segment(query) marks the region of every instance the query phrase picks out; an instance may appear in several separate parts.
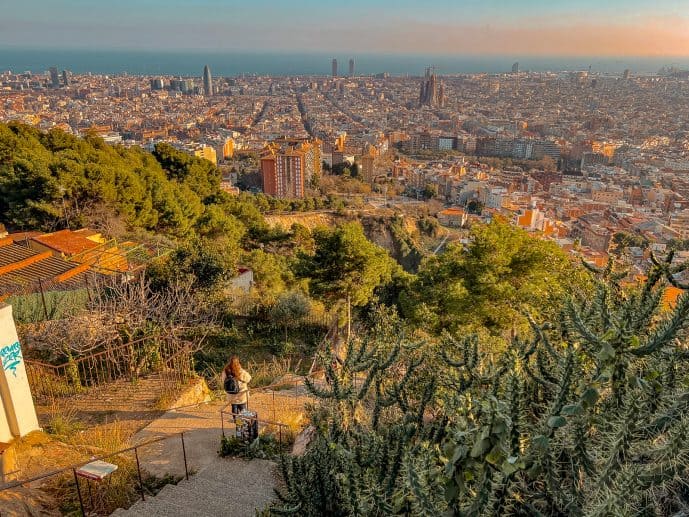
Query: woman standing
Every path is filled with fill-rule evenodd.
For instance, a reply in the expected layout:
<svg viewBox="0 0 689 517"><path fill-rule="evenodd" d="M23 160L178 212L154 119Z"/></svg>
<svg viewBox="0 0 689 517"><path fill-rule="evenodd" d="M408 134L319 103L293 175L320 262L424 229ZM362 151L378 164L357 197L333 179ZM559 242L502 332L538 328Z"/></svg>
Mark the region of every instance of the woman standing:
<svg viewBox="0 0 689 517"><path fill-rule="evenodd" d="M251 380L251 375L242 367L238 356L233 355L228 363L223 370L221 377L221 382L227 395L227 401L232 404L232 413L236 415L247 408L249 391L248 384Z"/></svg>

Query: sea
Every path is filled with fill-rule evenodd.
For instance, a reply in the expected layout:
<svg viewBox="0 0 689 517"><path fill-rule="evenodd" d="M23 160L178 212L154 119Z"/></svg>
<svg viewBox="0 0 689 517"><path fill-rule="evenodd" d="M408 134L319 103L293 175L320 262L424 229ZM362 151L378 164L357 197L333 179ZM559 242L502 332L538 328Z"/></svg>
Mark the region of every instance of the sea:
<svg viewBox="0 0 689 517"><path fill-rule="evenodd" d="M200 76L205 65L209 65L213 75L229 77L244 75L277 76L307 76L330 75L332 58L337 58L339 75L347 75L349 59L354 58L356 75L368 75L387 73L393 76L422 76L426 67L433 66L439 75L486 73L491 74L509 72L514 62L519 62L520 70L537 72L550 71L576 71L587 70L607 74L618 74L628 69L634 74L641 75L656 74L663 66L689 70L689 58L664 57L547 57L439 55L363 54L326 53L234 52L97 50L0 48L0 71L43 73L53 66L76 73L182 76Z"/></svg>

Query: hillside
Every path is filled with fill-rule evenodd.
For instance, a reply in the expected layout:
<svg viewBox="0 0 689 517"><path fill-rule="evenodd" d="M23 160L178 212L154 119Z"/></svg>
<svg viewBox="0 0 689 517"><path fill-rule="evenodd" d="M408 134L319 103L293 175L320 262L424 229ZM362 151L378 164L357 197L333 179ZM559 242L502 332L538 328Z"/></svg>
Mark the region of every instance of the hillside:
<svg viewBox="0 0 689 517"><path fill-rule="evenodd" d="M290 229L295 223L311 230L320 227L331 227L344 222L353 221L360 222L368 239L379 246L387 250L394 259L408 272L416 271L423 256L421 249L418 222L418 217L395 214L390 209L370 209L355 211L319 211L269 215L265 216L266 223L272 228Z"/></svg>
<svg viewBox="0 0 689 517"><path fill-rule="evenodd" d="M312 212L301 212L293 213L273 214L265 215L265 220L268 226L272 228L280 227L284 229L290 229L293 224L299 224L311 230L320 226L333 226L344 218L333 211L314 211Z"/></svg>

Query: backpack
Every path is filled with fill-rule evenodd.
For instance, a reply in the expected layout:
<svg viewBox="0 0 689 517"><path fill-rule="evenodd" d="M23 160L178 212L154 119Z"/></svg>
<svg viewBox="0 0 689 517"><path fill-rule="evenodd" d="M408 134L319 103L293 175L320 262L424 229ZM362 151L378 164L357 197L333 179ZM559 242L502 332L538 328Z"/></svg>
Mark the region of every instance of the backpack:
<svg viewBox="0 0 689 517"><path fill-rule="evenodd" d="M231 394L236 394L240 392L240 388L238 380L231 375L226 375L224 382L224 392Z"/></svg>

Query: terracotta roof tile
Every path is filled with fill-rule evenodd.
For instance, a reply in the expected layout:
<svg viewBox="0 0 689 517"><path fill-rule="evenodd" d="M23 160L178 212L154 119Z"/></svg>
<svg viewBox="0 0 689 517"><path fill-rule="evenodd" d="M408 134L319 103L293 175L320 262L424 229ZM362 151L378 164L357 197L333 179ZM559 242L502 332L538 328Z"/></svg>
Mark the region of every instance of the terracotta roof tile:
<svg viewBox="0 0 689 517"><path fill-rule="evenodd" d="M63 230L56 232L33 237L32 240L36 242L68 256L74 255L98 247L99 244L85 237L70 230Z"/></svg>

